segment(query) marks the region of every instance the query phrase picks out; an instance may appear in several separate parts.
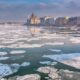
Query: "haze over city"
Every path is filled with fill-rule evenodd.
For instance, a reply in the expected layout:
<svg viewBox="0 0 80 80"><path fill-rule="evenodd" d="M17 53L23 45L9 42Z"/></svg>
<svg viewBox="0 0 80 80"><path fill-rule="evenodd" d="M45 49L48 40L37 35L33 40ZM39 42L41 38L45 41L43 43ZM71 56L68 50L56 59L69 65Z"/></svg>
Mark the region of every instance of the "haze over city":
<svg viewBox="0 0 80 80"><path fill-rule="evenodd" d="M78 0L0 0L0 21L26 21L26 18L33 12L38 16L51 16L55 17L62 16L80 16L80 10L79 12L80 6L80 1Z"/></svg>

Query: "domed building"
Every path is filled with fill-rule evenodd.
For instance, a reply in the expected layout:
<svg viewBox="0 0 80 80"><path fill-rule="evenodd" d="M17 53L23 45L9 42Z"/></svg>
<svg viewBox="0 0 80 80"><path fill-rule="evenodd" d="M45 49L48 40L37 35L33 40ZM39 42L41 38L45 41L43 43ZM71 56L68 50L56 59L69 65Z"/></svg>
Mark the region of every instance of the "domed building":
<svg viewBox="0 0 80 80"><path fill-rule="evenodd" d="M27 23L31 25L36 25L40 23L40 19L32 13L32 15L28 18Z"/></svg>

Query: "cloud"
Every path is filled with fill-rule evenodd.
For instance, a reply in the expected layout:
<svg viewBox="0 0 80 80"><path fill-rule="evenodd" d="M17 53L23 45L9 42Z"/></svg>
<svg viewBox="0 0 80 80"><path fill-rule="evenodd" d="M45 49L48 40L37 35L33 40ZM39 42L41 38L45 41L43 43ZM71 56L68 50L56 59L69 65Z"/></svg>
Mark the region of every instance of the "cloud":
<svg viewBox="0 0 80 80"><path fill-rule="evenodd" d="M32 0L26 0L28 1L25 3L18 3L14 4L16 3L9 4L11 3L6 3L6 1L8 0L0 0L0 20L6 21L10 20L17 21L26 21L28 15L32 15L31 14L33 11L36 15L40 16L44 16L49 15L56 17L57 16L80 16L79 14L80 14L79 8L80 10L80 4L79 6L80 1L78 0L40 0L35 4L31 3L30 5L30 1ZM18 2L20 0L14 0ZM5 2L5 3L1 3L1 1ZM35 1L37 0L33 0ZM27 2L29 1L29 3Z"/></svg>

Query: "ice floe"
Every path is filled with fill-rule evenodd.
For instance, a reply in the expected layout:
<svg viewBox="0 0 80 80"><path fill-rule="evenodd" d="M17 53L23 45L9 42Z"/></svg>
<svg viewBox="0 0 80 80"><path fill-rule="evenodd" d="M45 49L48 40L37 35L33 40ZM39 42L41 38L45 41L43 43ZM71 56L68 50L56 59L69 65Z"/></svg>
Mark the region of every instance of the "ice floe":
<svg viewBox="0 0 80 80"><path fill-rule="evenodd" d="M57 69L53 67L45 66L46 67L41 67L36 70L41 73L48 74L47 80L61 80L61 76L60 78L59 73L58 69Z"/></svg>
<svg viewBox="0 0 80 80"><path fill-rule="evenodd" d="M12 66L17 67L21 66L19 64L15 63L13 64L10 65Z"/></svg>
<svg viewBox="0 0 80 80"><path fill-rule="evenodd" d="M11 54L23 54L27 51L23 50L14 50L9 53Z"/></svg>
<svg viewBox="0 0 80 80"><path fill-rule="evenodd" d="M1 64L0 62L0 76L3 77L10 75L17 72L21 66L22 67L29 66L31 64L28 62L24 62L21 64L16 63L10 64Z"/></svg>
<svg viewBox="0 0 80 80"><path fill-rule="evenodd" d="M41 47L47 45L55 46L56 45L64 45L64 42L57 42L51 43L53 42L47 42L39 44L28 44L27 42L27 44L23 42L20 42L16 43L8 45L0 45L1 48L6 48L4 47L9 48L36 48Z"/></svg>
<svg viewBox="0 0 80 80"><path fill-rule="evenodd" d="M44 34L43 35L41 38L50 39L58 38L65 39L66 37L55 33L51 34L48 33Z"/></svg>
<svg viewBox="0 0 80 80"><path fill-rule="evenodd" d="M0 44L0 48L5 48L7 46L1 45Z"/></svg>
<svg viewBox="0 0 80 80"><path fill-rule="evenodd" d="M7 79L1 78L0 80L5 80Z"/></svg>
<svg viewBox="0 0 80 80"><path fill-rule="evenodd" d="M11 69L14 73L17 72L20 67L20 65L16 63L10 65Z"/></svg>
<svg viewBox="0 0 80 80"><path fill-rule="evenodd" d="M38 38L33 38L27 39L28 42L40 40L42 38L36 37Z"/></svg>
<svg viewBox="0 0 80 80"><path fill-rule="evenodd" d="M11 44L16 42L18 40L14 39L4 39L2 42L2 44Z"/></svg>
<svg viewBox="0 0 80 80"><path fill-rule="evenodd" d="M44 45L42 44L26 44L22 43L18 43L16 44L12 44L7 46L3 46L3 47L14 48L29 48L42 47Z"/></svg>
<svg viewBox="0 0 80 80"><path fill-rule="evenodd" d="M56 72L58 70L52 67L47 66L45 67L41 67L37 69L38 72L50 74L48 73L52 72Z"/></svg>
<svg viewBox="0 0 80 80"><path fill-rule="evenodd" d="M40 64L47 65L56 65L57 63L57 62L45 61L40 61Z"/></svg>
<svg viewBox="0 0 80 80"><path fill-rule="evenodd" d="M7 76L13 73L9 65L5 64L0 64L0 76L5 77L3 76Z"/></svg>
<svg viewBox="0 0 80 80"><path fill-rule="evenodd" d="M63 50L55 49L49 49L50 51L55 52L61 52Z"/></svg>
<svg viewBox="0 0 80 80"><path fill-rule="evenodd" d="M30 62L24 62L20 65L23 67L29 66L30 64Z"/></svg>
<svg viewBox="0 0 80 80"><path fill-rule="evenodd" d="M80 37L74 37L70 38L70 41L73 43L80 43Z"/></svg>
<svg viewBox="0 0 80 80"><path fill-rule="evenodd" d="M78 69L80 69L80 57L76 57L74 58L69 60L63 61L61 62L63 63L70 66L74 67Z"/></svg>
<svg viewBox="0 0 80 80"><path fill-rule="evenodd" d="M68 54L62 54L50 55L46 55L42 56L45 57L58 61L62 61L67 60L80 56L80 53L70 53Z"/></svg>
<svg viewBox="0 0 80 80"><path fill-rule="evenodd" d="M9 59L9 57L0 57L0 60L5 60Z"/></svg>
<svg viewBox="0 0 80 80"><path fill-rule="evenodd" d="M28 74L30 75L18 76L16 80L41 80L41 79L40 75L36 74Z"/></svg>
<svg viewBox="0 0 80 80"><path fill-rule="evenodd" d="M47 64L47 65L51 64L51 61L40 61L40 64Z"/></svg>
<svg viewBox="0 0 80 80"><path fill-rule="evenodd" d="M45 45L53 45L51 46L56 45L64 45L64 42L53 42L55 43L50 42L49 43L45 43Z"/></svg>
<svg viewBox="0 0 80 80"><path fill-rule="evenodd" d="M6 52L0 52L0 56L3 56L9 54Z"/></svg>
<svg viewBox="0 0 80 80"><path fill-rule="evenodd" d="M22 48L30 48L41 47L47 45L53 45L51 46L58 45L64 45L64 43L63 42L59 42L49 43L45 42L47 43L39 44L22 44L17 47Z"/></svg>
<svg viewBox="0 0 80 80"><path fill-rule="evenodd" d="M3 77L10 75L18 71L19 67L20 67L19 64L10 64L12 65L5 64L1 64L0 62L0 76Z"/></svg>
<svg viewBox="0 0 80 80"><path fill-rule="evenodd" d="M41 47L44 45L42 44L25 44L21 45L18 47L23 48L30 48Z"/></svg>

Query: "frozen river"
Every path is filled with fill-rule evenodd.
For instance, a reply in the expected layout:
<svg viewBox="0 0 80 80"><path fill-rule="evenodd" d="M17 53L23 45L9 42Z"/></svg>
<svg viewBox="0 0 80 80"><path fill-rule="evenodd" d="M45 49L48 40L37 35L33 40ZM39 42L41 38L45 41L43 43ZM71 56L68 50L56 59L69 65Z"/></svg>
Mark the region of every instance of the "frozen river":
<svg viewBox="0 0 80 80"><path fill-rule="evenodd" d="M38 67L47 65L52 62L57 62L61 60L65 60L70 59L73 57L80 56L80 39L78 36L77 38L72 36L67 35L63 35L52 33L50 33L50 32L46 30L46 33L45 30L42 28L38 28L41 30L36 32L34 36L32 38L30 30L28 30L26 26L22 26L6 25L0 25L0 75L6 76L7 75L13 74L14 72L14 75L22 75L32 73L36 73L36 71ZM65 69L76 70L76 69L60 63L55 64L55 67L61 69ZM3 74L5 70L6 68L7 73ZM39 32L42 31L44 31L44 33ZM79 69L78 71L80 71Z"/></svg>

